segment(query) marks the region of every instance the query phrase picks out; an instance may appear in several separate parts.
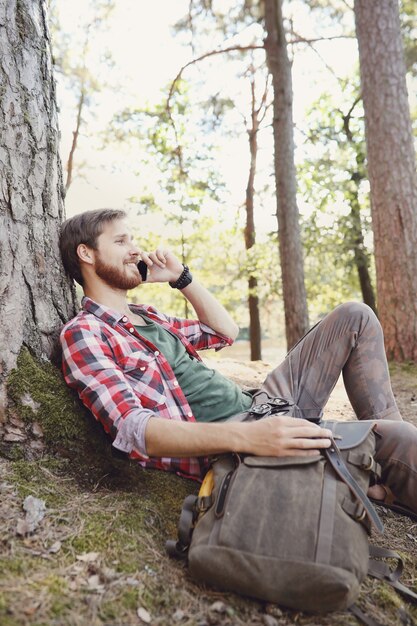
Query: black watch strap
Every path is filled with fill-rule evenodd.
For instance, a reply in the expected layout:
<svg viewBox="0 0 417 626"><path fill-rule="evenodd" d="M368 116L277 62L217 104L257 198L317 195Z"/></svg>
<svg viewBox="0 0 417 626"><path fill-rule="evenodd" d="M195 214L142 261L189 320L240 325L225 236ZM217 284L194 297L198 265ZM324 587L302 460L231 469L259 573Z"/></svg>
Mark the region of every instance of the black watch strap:
<svg viewBox="0 0 417 626"><path fill-rule="evenodd" d="M178 279L174 282L168 282L171 287L171 288L175 288L180 290L185 288L187 286L192 282L192 275L187 265L183 265L183 270L181 274Z"/></svg>

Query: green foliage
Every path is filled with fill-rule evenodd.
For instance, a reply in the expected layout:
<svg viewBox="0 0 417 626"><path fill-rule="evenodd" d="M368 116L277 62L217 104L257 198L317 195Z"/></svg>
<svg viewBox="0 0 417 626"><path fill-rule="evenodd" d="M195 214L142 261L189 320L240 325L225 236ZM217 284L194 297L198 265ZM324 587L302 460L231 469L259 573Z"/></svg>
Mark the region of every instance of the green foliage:
<svg viewBox="0 0 417 626"><path fill-rule="evenodd" d="M417 28L415 4L414 0L402 0L400 4L400 9L401 29L402 31L407 72L415 79L417 78L417 47L416 43L417 35Z"/></svg>
<svg viewBox="0 0 417 626"><path fill-rule="evenodd" d="M307 157L300 167L299 186L306 202L313 208L303 218L303 235L306 263L306 280L309 299L315 312L320 313L346 299L361 299L357 269L358 260L355 256L355 248L361 251L364 260L368 259L373 273L373 265L367 248L371 243L371 224L365 162L365 146L362 109L358 95L358 88L351 79L344 84L343 97L338 100L332 95L324 92L309 112L309 129L305 145ZM366 244L361 241L362 236Z"/></svg>

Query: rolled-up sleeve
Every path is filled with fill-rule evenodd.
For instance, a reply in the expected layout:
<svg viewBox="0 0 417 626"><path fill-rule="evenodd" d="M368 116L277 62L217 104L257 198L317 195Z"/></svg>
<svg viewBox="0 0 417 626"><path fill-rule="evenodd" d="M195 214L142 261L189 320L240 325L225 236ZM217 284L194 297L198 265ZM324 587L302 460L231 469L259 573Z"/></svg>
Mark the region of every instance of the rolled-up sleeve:
<svg viewBox="0 0 417 626"><path fill-rule="evenodd" d="M197 350L213 349L217 351L234 343L233 339L219 333L207 325L201 322L197 319L192 319L169 316L162 313L150 306L147 307L148 312L159 318L159 320L167 323L176 330L180 332L193 347Z"/></svg>
<svg viewBox="0 0 417 626"><path fill-rule="evenodd" d="M126 378L122 369L117 365L110 347L99 331L95 332L89 328L77 326L76 328L66 327L61 334L61 343L63 351L62 369L66 383L77 392L82 402L103 426L105 430L113 438L113 446L122 451L129 453L134 450L143 457L148 459L145 442L145 432L148 421L154 415L152 411L143 407L139 398Z"/></svg>

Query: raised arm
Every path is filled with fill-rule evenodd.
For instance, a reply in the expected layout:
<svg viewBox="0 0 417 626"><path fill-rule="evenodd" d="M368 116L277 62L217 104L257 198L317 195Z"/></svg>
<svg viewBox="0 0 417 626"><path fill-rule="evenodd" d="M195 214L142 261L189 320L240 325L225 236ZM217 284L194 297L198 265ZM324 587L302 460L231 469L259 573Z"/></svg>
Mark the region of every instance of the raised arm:
<svg viewBox="0 0 417 626"><path fill-rule="evenodd" d="M226 310L197 280L193 279L192 283L180 291L187 299L193 307L200 322L204 323L215 331L232 339L236 339L239 329L237 325ZM164 249L158 249L154 252L150 253L141 252L142 259L147 263L149 270L149 277L147 282L151 283L156 282L175 282L179 277L183 270L183 266L173 253Z"/></svg>

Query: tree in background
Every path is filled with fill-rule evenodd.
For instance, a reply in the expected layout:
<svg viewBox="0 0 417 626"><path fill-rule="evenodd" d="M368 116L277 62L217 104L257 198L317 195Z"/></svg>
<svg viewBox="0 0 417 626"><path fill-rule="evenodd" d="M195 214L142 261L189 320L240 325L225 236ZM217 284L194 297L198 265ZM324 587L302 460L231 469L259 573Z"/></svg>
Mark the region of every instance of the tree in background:
<svg viewBox="0 0 417 626"><path fill-rule="evenodd" d="M37 357L47 359L52 353L56 332L75 312L74 295L61 263L58 245L58 230L63 217L63 189L58 147L59 138L51 53L44 0L22 0L15 2L0 0L0 22L3 26L0 44L2 62L0 70L2 89L0 112L1 143L0 148L0 288L1 342L2 350L0 358L0 411L3 416L6 403L5 381L23 347L27 348Z"/></svg>
<svg viewBox="0 0 417 626"><path fill-rule="evenodd" d="M254 218L255 186L255 181L258 151L258 135L261 125L264 120L271 103L268 101L269 83L267 76L263 91L259 102L257 102L256 76L259 72L252 63L246 73L250 83L251 102L249 123L245 120L246 129L248 136L250 159L248 180L246 190L245 204L246 214L246 223L244 233L246 250L251 251L255 245L256 237L256 232ZM249 271L248 280L249 335L250 339L250 360L262 360L261 341L261 328L258 289L258 281L255 272Z"/></svg>
<svg viewBox="0 0 417 626"><path fill-rule="evenodd" d="M277 202L278 231L281 266L287 347L291 348L306 331L308 327L308 314L304 276L304 269L297 201L292 108L292 89L291 66L289 59L281 5L282 0L264 0L266 37L265 42L266 58L271 75L274 92L273 118L275 175Z"/></svg>
<svg viewBox="0 0 417 626"><path fill-rule="evenodd" d="M91 111L94 95L102 89L103 81L98 78L96 72L90 69L91 53L95 37L102 31L106 29L109 18L114 8L114 0L89 0L86 4L85 11L77 38L70 38L61 25L60 14L58 9L57 0L52 0L50 8L50 21L54 55L54 71L62 77L75 98L75 121L72 133L72 140L66 164L65 189L67 193L73 181L75 172L81 172L85 164L81 162L75 168L75 155L79 142L82 127L86 125L86 117L87 111ZM107 66L111 65L111 53L107 50L100 50L99 55L100 61Z"/></svg>
<svg viewBox="0 0 417 626"><path fill-rule="evenodd" d="M269 68L273 78L274 92L274 118L275 168L277 203L277 210L281 263L281 273L286 325L287 346L291 347L308 328L308 315L304 282L302 253L296 192L292 112L291 70L286 48L286 44L281 11L275 13L274 3L259 3L250 1L242 3L237 1L227 12L220 7L214 7L211 3L191 2L188 17L182 21L181 28L190 29L193 41L197 30L197 18L202 14L210 17L208 28L221 33L225 40L235 35L242 29L264 22L266 27L267 35L264 45L255 41L245 45L224 45L219 49L214 49L198 57L182 69L179 74L192 63L218 54L230 56L234 51L245 52L264 47ZM249 182L246 195L247 217L245 243L248 250L253 246L255 232L253 219L251 215L251 198L255 169L254 151L257 147L254 141L255 133L250 138L250 152L251 156ZM249 307L253 340L251 350L253 356L261 354L256 347L257 335L260 331L257 319L257 303L254 291L256 278L249 275ZM279 41L276 20L280 20Z"/></svg>
<svg viewBox="0 0 417 626"><path fill-rule="evenodd" d="M381 0L377 2L366 0L355 0L354 8L359 50L362 92L365 114L365 125L377 278L378 309L385 336L387 354L390 359L400 361L417 359L417 184L415 168L415 157L405 76L406 72L401 37L398 4L397 0Z"/></svg>

